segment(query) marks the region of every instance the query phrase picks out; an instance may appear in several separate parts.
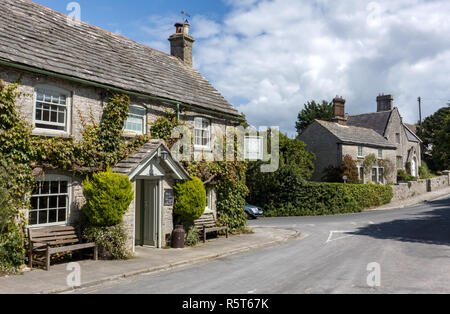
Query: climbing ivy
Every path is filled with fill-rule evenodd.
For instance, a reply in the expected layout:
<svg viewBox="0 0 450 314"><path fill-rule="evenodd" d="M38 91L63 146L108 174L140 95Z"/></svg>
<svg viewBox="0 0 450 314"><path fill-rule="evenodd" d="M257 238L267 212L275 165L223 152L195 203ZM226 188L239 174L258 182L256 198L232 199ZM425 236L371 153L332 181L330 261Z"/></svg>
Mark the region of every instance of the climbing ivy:
<svg viewBox="0 0 450 314"><path fill-rule="evenodd" d="M191 176L200 178L204 184L214 188L217 192L217 200L216 204L219 224L228 226L232 232L237 232L245 230L247 221L245 211L244 213L245 200L248 194L248 189L246 185L246 172L248 163L239 161L231 162L227 161L213 162L204 160L202 161L190 162L184 161L183 165ZM151 128L153 137L164 140L169 147L177 140L170 136L174 127L183 123L175 118L173 114L170 113L165 116L158 118L153 124Z"/></svg>

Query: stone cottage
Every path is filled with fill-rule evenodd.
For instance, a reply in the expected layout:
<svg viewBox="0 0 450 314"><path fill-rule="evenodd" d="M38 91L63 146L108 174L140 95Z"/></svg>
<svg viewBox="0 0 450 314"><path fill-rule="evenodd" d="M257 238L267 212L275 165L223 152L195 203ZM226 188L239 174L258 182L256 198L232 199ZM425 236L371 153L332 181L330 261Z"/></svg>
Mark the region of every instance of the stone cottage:
<svg viewBox="0 0 450 314"><path fill-rule="evenodd" d="M377 112L358 115L351 115L345 114L345 100L338 97L333 100L334 114L332 122L316 120L298 137L307 144L307 149L316 154L317 158L315 162L315 172L312 179L316 181L322 181L325 169L330 166L338 166L342 163L344 156L349 155L357 162L360 178L363 182L388 183L395 183L397 179L397 170L406 168L409 163L412 176L418 176L419 167L421 163L421 141L409 125L404 123L398 109L393 107L393 95L379 95L377 99ZM374 166L370 174L366 174L362 165L364 160L369 154L373 154L379 159L388 159L395 168L388 176L383 167Z"/></svg>
<svg viewBox="0 0 450 314"><path fill-rule="evenodd" d="M113 33L108 32L83 22L75 23L62 14L27 0L1 0L0 8L0 78L10 84L22 77L19 91L23 93L17 104L22 115L33 127L33 136L81 138L82 128L80 112L85 117L92 115L99 121L110 93L123 93L129 95L131 100L128 118L124 126L124 136L131 137L150 133L149 125L158 117L166 114L167 109L173 110L193 131L196 152L206 152L211 151L215 128L223 129L239 124L241 117L237 110L193 67L193 49L194 39L189 32L189 22L177 23L175 32L170 38L171 56ZM188 173L171 155L167 148L159 141L150 141L135 154L115 167L115 171L128 175L134 185L135 199L124 219L127 227L130 247L141 245L156 247L164 247L166 236L172 232L173 185L176 180L189 179ZM81 186L82 179L66 171L52 170L38 178L39 186L31 197L32 207L28 212L29 226L34 227L74 224L79 220L84 199ZM208 189L207 211L215 211L215 192Z"/></svg>

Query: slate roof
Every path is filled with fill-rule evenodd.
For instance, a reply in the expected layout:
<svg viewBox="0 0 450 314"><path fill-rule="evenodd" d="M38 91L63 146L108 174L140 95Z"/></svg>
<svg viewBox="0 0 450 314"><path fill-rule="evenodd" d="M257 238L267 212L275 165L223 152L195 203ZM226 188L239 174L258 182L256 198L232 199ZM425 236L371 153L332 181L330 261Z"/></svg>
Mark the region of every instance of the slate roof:
<svg viewBox="0 0 450 314"><path fill-rule="evenodd" d="M170 150L165 147L164 142L160 140L151 140L145 144L135 153L130 156L126 159L121 161L113 168L113 172L125 175L129 175L141 165L145 160L153 155L157 151L159 147L163 146L170 155ZM188 177L191 175L187 172L182 165L176 162L180 168L186 175Z"/></svg>
<svg viewBox="0 0 450 314"><path fill-rule="evenodd" d="M0 0L0 60L11 62L70 76L131 91L169 99L227 114L238 115L238 111L197 71L177 58L118 35L103 30L83 22L78 26L68 25L66 15L52 10L27 0Z"/></svg>
<svg viewBox="0 0 450 314"><path fill-rule="evenodd" d="M408 141L413 142L420 143L421 141L414 132L410 130L407 124L404 128L408 139Z"/></svg>
<svg viewBox="0 0 450 314"><path fill-rule="evenodd" d="M380 135L384 136L385 131L391 115L393 111L387 111L383 112L371 113L356 115L349 115L348 118L347 123L349 126L353 126L372 129Z"/></svg>
<svg viewBox="0 0 450 314"><path fill-rule="evenodd" d="M391 149L396 149L396 146L391 144L382 136L376 132L372 129L353 126L342 126L337 123L318 120L315 121L318 123L330 132L339 139L342 143L347 144L360 145Z"/></svg>

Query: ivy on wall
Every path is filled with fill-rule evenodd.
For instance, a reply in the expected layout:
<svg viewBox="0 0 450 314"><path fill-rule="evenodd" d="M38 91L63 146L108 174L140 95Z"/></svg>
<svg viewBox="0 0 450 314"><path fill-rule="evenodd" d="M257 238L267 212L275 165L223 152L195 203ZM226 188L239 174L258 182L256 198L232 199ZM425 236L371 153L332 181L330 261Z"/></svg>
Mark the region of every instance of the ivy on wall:
<svg viewBox="0 0 450 314"><path fill-rule="evenodd" d="M248 189L246 185L246 178L247 162L218 162L204 161L190 162L184 161L183 165L190 175L201 179L205 185L213 187L217 193L217 200L216 204L219 224L228 226L231 232L237 232L245 230L247 221L244 209L246 196L248 195ZM177 139L171 138L172 130L183 122L176 120L175 114L168 112L166 116L160 117L152 124L151 133L153 137L164 140L169 148Z"/></svg>

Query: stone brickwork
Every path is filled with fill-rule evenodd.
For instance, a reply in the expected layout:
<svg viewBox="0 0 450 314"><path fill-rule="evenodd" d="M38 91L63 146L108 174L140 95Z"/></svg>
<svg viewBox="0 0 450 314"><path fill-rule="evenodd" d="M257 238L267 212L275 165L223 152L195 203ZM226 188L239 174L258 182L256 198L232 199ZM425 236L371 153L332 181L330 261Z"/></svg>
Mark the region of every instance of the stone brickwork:
<svg viewBox="0 0 450 314"><path fill-rule="evenodd" d="M17 107L23 119L32 125L34 116L35 98L35 89L40 86L49 87L55 87L67 91L70 96L70 119L68 132L65 133L33 129L33 135L53 137L72 137L79 141L82 135L81 115L89 123L91 115L97 123L101 120L103 109L107 102L107 93L101 89L43 75L28 72L6 67L0 66L0 78L8 83L14 83L21 77L21 83L18 89L23 95L17 100ZM74 177L69 173L62 171L52 171L53 174L65 175L71 178L72 186L70 195L71 201L67 224L75 225L83 222L83 216L81 209L85 202L81 183L83 178ZM146 98L130 97L130 104L144 106L147 110L147 120L146 133L150 135L150 128L152 124L158 117L166 115L168 111L176 112L174 105ZM192 109L186 110L182 109L180 116L194 133L194 118L199 116L210 120L212 129L220 128L225 135L226 125L233 125L232 121L212 115L197 112ZM133 201L124 217L124 223L128 238L128 247L134 251L135 237L135 201ZM163 211L161 219L161 232L164 246L166 236L173 231L173 208L163 206ZM170 178L166 178L163 182L165 188L171 188L175 182ZM216 134L212 133L212 144L216 139ZM213 197L214 209L216 200L214 192ZM132 183L136 190L136 182ZM124 134L128 137L134 135Z"/></svg>
<svg viewBox="0 0 450 314"><path fill-rule="evenodd" d="M416 182L411 182L398 184L393 186L394 198L393 196L392 202L404 200L408 199L415 196L421 195L426 193L440 190L446 188L450 186L450 172L446 172L445 175L427 180L420 180Z"/></svg>
<svg viewBox="0 0 450 314"><path fill-rule="evenodd" d="M302 133L299 138L306 143L308 151L315 153L316 157L314 164L315 170L311 180L314 181L321 182L325 169L330 166L339 166L342 162L342 155L339 151L338 142L337 138L317 123L314 123Z"/></svg>

